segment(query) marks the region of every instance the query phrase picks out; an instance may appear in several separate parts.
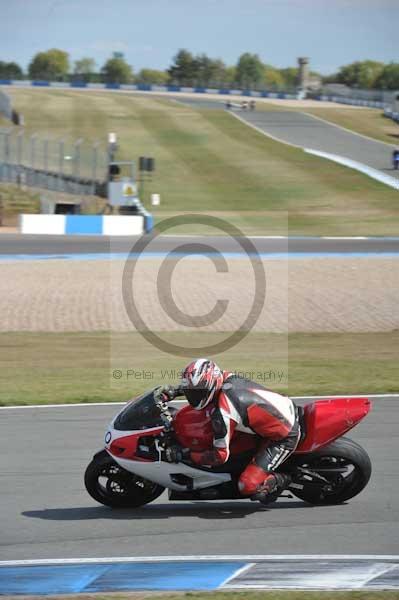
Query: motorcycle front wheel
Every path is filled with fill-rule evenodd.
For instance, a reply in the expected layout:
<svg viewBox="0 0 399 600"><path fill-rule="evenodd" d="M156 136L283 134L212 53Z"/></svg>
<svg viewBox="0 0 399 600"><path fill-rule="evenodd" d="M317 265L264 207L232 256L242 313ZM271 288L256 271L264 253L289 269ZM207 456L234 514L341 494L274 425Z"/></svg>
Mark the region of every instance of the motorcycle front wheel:
<svg viewBox="0 0 399 600"><path fill-rule="evenodd" d="M343 437L310 454L297 455L292 458L296 469L294 480L299 476L299 480L303 486L302 490L292 486L289 490L299 498L311 504L317 505L340 504L359 494L367 484L370 478L372 469L370 459L367 453L359 444L348 438ZM323 485L306 475L301 476L301 469L319 474L327 480L329 484Z"/></svg>
<svg viewBox="0 0 399 600"><path fill-rule="evenodd" d="M161 495L165 489L161 486L129 472L124 469L117 464L105 450L95 456L88 466L85 472L84 481L86 489L90 496L98 502L113 508L136 508L142 506L151 502Z"/></svg>

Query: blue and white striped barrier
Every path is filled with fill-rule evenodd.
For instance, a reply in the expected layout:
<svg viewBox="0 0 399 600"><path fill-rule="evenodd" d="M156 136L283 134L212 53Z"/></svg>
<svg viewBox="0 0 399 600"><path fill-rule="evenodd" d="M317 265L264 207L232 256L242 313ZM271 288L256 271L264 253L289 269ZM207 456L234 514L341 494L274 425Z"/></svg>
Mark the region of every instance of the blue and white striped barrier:
<svg viewBox="0 0 399 600"><path fill-rule="evenodd" d="M399 112L394 112L392 109L386 108L384 110L384 116L388 118L390 118L396 122L399 123Z"/></svg>
<svg viewBox="0 0 399 600"><path fill-rule="evenodd" d="M88 83L80 81L68 82L53 82L42 80L16 80L0 79L0 85L23 87L29 86L38 87L67 88L72 88L108 90L142 91L149 92L162 93L166 92L173 93L187 93L225 95L245 96L284 99L296 99L298 94L292 93L263 91L231 89L224 88L220 89L201 87L188 87L176 85L168 85L164 86L160 85L146 84L92 83Z"/></svg>
<svg viewBox="0 0 399 600"><path fill-rule="evenodd" d="M72 215L50 214L20 214L20 232L24 234L83 235L131 236L135 236L150 232L153 227L153 217L149 212L144 215Z"/></svg>
<svg viewBox="0 0 399 600"><path fill-rule="evenodd" d="M387 103L382 101L370 100L366 100L358 98L345 97L341 96L321 95L313 98L318 101L328 102L332 102L349 105L366 107L369 108L376 108L383 109L387 107Z"/></svg>

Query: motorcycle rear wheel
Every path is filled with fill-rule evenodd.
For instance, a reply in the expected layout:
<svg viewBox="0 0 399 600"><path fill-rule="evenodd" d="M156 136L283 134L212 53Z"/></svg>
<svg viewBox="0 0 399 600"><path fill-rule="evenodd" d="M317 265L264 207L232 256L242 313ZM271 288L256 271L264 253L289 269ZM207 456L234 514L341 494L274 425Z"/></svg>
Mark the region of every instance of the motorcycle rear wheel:
<svg viewBox="0 0 399 600"><path fill-rule="evenodd" d="M291 492L297 497L313 505L323 505L340 504L359 494L367 484L370 478L372 469L370 459L367 453L359 444L348 438L342 437L317 451L306 455L298 455L294 457L294 465L318 473L331 482L331 490L327 491L321 485L305 484L302 490L290 488Z"/></svg>
<svg viewBox="0 0 399 600"><path fill-rule="evenodd" d="M91 497L100 503L113 508L136 508L142 506L151 502L161 495L165 489L161 486L129 472L124 469L117 464L105 450L96 455L87 467L84 478L85 486Z"/></svg>

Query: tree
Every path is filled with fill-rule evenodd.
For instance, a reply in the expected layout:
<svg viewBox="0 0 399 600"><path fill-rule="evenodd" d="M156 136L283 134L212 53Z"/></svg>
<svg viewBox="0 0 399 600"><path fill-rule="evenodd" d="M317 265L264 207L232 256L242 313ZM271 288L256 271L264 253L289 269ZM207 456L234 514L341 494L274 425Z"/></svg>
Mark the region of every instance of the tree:
<svg viewBox="0 0 399 600"><path fill-rule="evenodd" d="M377 81L384 69L384 64L380 62L369 60L359 61L344 66L339 69L337 83L345 84L351 87L357 87L365 89L370 89L375 87Z"/></svg>
<svg viewBox="0 0 399 600"><path fill-rule="evenodd" d="M286 89L293 89L298 87L298 77L299 75L297 67L287 67L289 68L279 69L279 72L283 80L283 87Z"/></svg>
<svg viewBox="0 0 399 600"><path fill-rule="evenodd" d="M385 65L381 73L377 79L375 84L378 89L395 90L399 90L399 63L392 63Z"/></svg>
<svg viewBox="0 0 399 600"><path fill-rule="evenodd" d="M161 85L166 85L169 80L169 75L165 71L143 68L145 69L141 69L135 79L136 83L152 84Z"/></svg>
<svg viewBox="0 0 399 600"><path fill-rule="evenodd" d="M23 72L21 68L17 63L13 62L6 62L0 61L0 79L14 80L23 79Z"/></svg>
<svg viewBox="0 0 399 600"><path fill-rule="evenodd" d="M224 85L232 87L236 82L236 67L234 66L227 66L222 74L222 78L220 82L223 86Z"/></svg>
<svg viewBox="0 0 399 600"><path fill-rule="evenodd" d="M264 82L267 89L275 90L279 90L284 88L284 79L279 70L269 65L265 65L264 72Z"/></svg>
<svg viewBox="0 0 399 600"><path fill-rule="evenodd" d="M196 84L200 86L208 86L213 83L218 84L222 82L225 77L226 66L222 60L218 59L213 59L204 54L202 54L195 57L194 62L196 67L195 80Z"/></svg>
<svg viewBox="0 0 399 600"><path fill-rule="evenodd" d="M189 51L181 48L173 59L173 63L168 71L171 80L181 85L193 85L196 77L198 66L197 62Z"/></svg>
<svg viewBox="0 0 399 600"><path fill-rule="evenodd" d="M110 58L102 67L101 72L103 78L105 82L110 83L115 83L124 84L131 83L133 79L133 72L131 66L126 62L124 58L120 57L116 58Z"/></svg>
<svg viewBox="0 0 399 600"><path fill-rule="evenodd" d="M89 57L84 57L74 62L74 74L76 78L87 82L92 80L92 77L96 70L96 64L94 59Z"/></svg>
<svg viewBox="0 0 399 600"><path fill-rule="evenodd" d="M236 69L236 78L238 85L244 88L248 88L255 87L264 81L264 65L257 54L244 53L239 58Z"/></svg>
<svg viewBox="0 0 399 600"><path fill-rule="evenodd" d="M32 60L28 69L29 75L31 79L42 79L51 81L56 80L61 81L66 79L69 71L69 56L67 52L57 49L50 49L49 51L37 53Z"/></svg>

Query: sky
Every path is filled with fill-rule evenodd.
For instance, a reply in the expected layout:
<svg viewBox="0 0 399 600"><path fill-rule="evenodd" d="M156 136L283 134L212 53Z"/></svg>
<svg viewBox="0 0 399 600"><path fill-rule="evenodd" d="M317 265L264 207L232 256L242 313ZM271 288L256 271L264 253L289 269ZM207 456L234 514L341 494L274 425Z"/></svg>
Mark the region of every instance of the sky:
<svg viewBox="0 0 399 600"><path fill-rule="evenodd" d="M25 69L35 53L55 47L68 51L71 61L84 57L93 57L99 69L114 51L123 52L126 59L136 72L142 68L167 69L179 48L186 48L195 54L205 53L214 58L220 58L229 65L236 64L238 57L244 52L257 53L264 62L279 67L295 66L298 56L309 56L311 69L326 75L335 72L341 65L368 58L384 62L399 61L399 0L0 0L0 60L17 62Z"/></svg>

